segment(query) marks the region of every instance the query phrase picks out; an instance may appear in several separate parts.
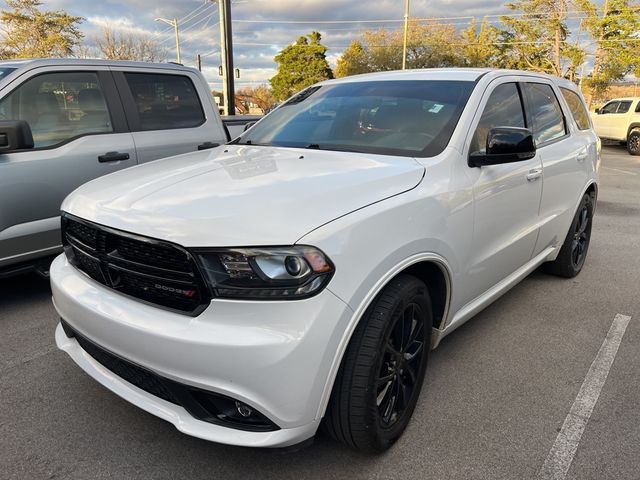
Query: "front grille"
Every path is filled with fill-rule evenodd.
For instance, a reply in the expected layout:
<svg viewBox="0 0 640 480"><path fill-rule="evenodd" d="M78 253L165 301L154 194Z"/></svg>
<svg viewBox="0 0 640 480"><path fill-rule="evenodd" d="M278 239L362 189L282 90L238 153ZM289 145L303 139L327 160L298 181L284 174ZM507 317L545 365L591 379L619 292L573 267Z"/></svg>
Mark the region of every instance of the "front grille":
<svg viewBox="0 0 640 480"><path fill-rule="evenodd" d="M106 227L65 214L62 218L62 229L63 243L67 257L73 265L93 279L119 292L155 305L195 316L204 309L210 299L209 292L190 253L183 248L173 244Z"/></svg>
<svg viewBox="0 0 640 480"><path fill-rule="evenodd" d="M274 431L280 428L259 412L255 412L253 421L249 423L242 423L225 413L229 404L233 406L235 402L232 398L180 383L157 374L145 368L120 357L103 348L76 331L66 321L60 320L65 333L69 338L75 338L81 348L99 363L119 377L138 388L168 402L181 406L194 418L207 422L243 430L254 431Z"/></svg>

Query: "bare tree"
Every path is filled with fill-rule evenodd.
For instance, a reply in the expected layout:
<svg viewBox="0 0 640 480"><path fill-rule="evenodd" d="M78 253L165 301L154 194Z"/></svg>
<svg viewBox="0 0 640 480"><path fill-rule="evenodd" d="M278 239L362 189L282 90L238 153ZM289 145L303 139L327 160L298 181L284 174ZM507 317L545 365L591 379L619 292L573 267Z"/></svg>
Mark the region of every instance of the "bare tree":
<svg viewBox="0 0 640 480"><path fill-rule="evenodd" d="M131 60L153 62L157 62L166 59L166 52L153 37L129 32L118 31L108 26L104 26L100 37L95 38L97 48L103 58L114 60Z"/></svg>

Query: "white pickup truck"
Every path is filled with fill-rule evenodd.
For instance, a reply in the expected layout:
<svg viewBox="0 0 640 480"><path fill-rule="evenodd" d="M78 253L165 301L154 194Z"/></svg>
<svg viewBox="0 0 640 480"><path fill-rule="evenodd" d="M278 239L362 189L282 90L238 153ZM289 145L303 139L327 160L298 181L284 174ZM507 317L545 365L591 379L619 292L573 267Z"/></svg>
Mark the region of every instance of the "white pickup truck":
<svg viewBox="0 0 640 480"><path fill-rule="evenodd" d="M640 155L640 97L631 97L610 100L602 107L595 110L595 114L592 117L595 131L600 138L626 142L628 152L632 155Z"/></svg>

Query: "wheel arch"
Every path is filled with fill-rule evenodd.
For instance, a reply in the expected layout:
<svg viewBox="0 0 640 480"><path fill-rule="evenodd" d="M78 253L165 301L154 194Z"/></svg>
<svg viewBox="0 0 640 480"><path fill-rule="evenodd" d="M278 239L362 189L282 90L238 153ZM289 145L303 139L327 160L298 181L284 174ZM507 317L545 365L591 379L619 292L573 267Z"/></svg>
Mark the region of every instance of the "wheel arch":
<svg viewBox="0 0 640 480"><path fill-rule="evenodd" d="M433 323L432 328L440 328L444 326L450 313L449 311L452 293L452 276L451 269L447 261L440 255L433 253L420 253L407 258L383 275L370 290L354 311L336 352L323 392L316 419L320 419L324 416L337 374L355 330L367 310L375 299L392 280L401 274L410 274L425 282L431 298Z"/></svg>
<svg viewBox="0 0 640 480"><path fill-rule="evenodd" d="M628 140L628 138L631 132L635 130L640 130L640 122L634 122L629 125L625 139L626 140Z"/></svg>

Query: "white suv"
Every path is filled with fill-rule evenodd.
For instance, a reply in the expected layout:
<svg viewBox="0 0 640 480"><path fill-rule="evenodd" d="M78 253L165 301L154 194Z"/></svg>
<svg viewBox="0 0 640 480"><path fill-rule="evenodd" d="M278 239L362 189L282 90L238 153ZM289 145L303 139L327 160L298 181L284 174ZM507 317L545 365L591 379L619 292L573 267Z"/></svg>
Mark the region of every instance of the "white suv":
<svg viewBox="0 0 640 480"><path fill-rule="evenodd" d="M640 97L631 97L610 100L602 107L595 110L593 118L594 129L597 135L601 138L618 141L626 144L628 152L632 155L640 155Z"/></svg>
<svg viewBox="0 0 640 480"><path fill-rule="evenodd" d="M51 266L53 298L61 320L55 341L80 367L112 391L193 436L228 444L262 447L286 447L312 438L321 423L334 438L365 451L386 450L404 431L419 397L430 348L545 262L551 273L573 277L582 269L588 249L597 190L600 145L576 85L558 78L518 71L445 69L372 74L321 83L299 93L228 145L135 167L92 181L72 193L62 205L64 253Z"/></svg>

